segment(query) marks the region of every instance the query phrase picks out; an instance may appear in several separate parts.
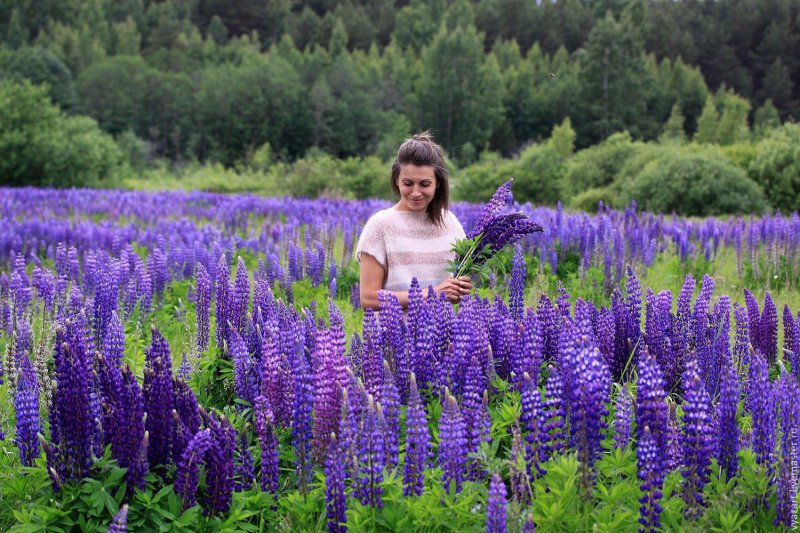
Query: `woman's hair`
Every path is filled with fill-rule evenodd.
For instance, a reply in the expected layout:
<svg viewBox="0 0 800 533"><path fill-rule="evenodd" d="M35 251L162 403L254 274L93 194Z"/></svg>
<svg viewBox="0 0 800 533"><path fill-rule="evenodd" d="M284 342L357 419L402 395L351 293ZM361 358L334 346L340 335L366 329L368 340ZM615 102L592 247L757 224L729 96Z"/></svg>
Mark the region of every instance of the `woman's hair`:
<svg viewBox="0 0 800 533"><path fill-rule="evenodd" d="M410 164L418 166L433 166L436 180L436 189L432 200L426 209L429 220L439 227L443 224L443 212L449 208L449 186L448 177L449 173L446 164L444 152L441 146L434 141L432 134L428 130L414 135L403 142L399 148L391 169L391 186L394 193L400 197L400 192L398 182L401 166Z"/></svg>

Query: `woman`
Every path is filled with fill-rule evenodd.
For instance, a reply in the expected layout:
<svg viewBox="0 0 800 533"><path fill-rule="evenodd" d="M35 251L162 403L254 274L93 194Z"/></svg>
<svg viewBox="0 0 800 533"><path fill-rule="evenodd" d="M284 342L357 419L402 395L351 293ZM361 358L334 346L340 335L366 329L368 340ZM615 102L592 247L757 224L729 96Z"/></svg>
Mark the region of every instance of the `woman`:
<svg viewBox="0 0 800 533"><path fill-rule="evenodd" d="M367 222L360 236L356 251L360 267L360 296L362 308L379 308L379 292L390 291L397 297L403 308L408 307L408 291L412 278L416 277L425 295L427 286L433 286L437 292L444 292L451 302L457 302L473 288L469 277L454 278L446 271L448 260L454 259L452 247L456 240L466 238L459 220L448 210L449 185L447 169L443 150L426 131L407 139L400 147L391 170L391 188L399 198L397 205L373 214Z"/></svg>

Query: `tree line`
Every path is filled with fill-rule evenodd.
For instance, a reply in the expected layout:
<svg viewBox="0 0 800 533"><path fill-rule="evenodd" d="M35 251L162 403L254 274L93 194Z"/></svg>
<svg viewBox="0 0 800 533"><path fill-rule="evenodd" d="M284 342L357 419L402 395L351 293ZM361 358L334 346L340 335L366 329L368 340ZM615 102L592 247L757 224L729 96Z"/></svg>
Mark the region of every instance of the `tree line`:
<svg viewBox="0 0 800 533"><path fill-rule="evenodd" d="M238 0L122 0L0 1L0 77L12 83L42 84L65 118L88 116L117 142L126 158L215 161L230 167L246 164L266 150L274 161L292 162L315 150L340 158L368 156L389 157L400 141L414 130L431 129L459 165L475 163L486 151L516 157L530 144L545 141L555 126L570 118L578 149L594 145L623 130L639 141L655 140L666 131L703 139L723 121L734 121L715 142L731 144L762 124L789 121L797 116L800 69L800 4L795 0L656 1L652 0L569 0L533 2L524 0ZM703 118L714 127L703 129Z"/></svg>

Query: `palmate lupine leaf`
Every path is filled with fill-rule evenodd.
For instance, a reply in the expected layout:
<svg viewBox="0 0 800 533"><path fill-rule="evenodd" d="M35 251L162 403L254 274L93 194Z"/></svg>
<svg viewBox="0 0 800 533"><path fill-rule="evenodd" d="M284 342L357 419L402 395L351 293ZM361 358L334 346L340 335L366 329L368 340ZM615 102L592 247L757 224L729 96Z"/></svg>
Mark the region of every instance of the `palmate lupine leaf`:
<svg viewBox="0 0 800 533"><path fill-rule="evenodd" d="M456 254L455 260L449 262L447 270L453 273L453 277L468 276L484 281L488 280L491 269L489 262L501 250L506 246L515 244L526 234L543 231L542 227L532 221L521 211L506 213L500 213L510 198L512 181L511 179L497 189L490 202L486 205L479 221L466 237L456 242L451 250Z"/></svg>

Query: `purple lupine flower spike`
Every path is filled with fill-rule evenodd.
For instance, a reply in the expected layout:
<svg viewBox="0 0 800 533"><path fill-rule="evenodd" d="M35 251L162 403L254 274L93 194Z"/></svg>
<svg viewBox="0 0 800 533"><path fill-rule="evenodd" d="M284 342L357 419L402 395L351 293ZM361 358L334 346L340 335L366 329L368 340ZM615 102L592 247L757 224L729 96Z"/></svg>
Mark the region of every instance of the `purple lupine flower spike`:
<svg viewBox="0 0 800 533"><path fill-rule="evenodd" d="M114 425L114 431L111 436L111 449L112 455L121 467L128 468L126 479L131 494L134 488L144 488L144 476L148 468L145 452L144 465L138 465L138 469L133 466L139 459L142 444L145 437L144 400L141 389L136 378L126 364L122 369L121 376L121 385L116 397L116 404ZM141 478L136 476L144 470Z"/></svg>
<svg viewBox="0 0 800 533"><path fill-rule="evenodd" d="M248 402L252 405L255 397L258 393L259 383L254 383L253 374L253 361L248 350L247 344L244 342L236 328L232 326L228 334L227 348L234 365L235 387L236 394L239 398ZM245 407L241 404L236 404L240 409Z"/></svg>
<svg viewBox="0 0 800 533"><path fill-rule="evenodd" d="M398 463L399 449L400 417L400 397L391 371L388 362L384 360L384 382L381 388L380 401L386 423L385 434L385 442L386 460L387 464L390 469L396 467Z"/></svg>
<svg viewBox="0 0 800 533"><path fill-rule="evenodd" d="M413 494L418 496L422 495L424 488L425 471L429 465L431 457L431 444L426 411L418 390L415 376L412 372L410 379L410 390L406 420L406 453L403 473L404 481L404 495L408 496Z"/></svg>
<svg viewBox="0 0 800 533"><path fill-rule="evenodd" d="M762 331L761 314L758 302L753 294L748 290L744 288L744 299L747 310L750 338L749 343L754 349L759 350L763 355Z"/></svg>
<svg viewBox="0 0 800 533"><path fill-rule="evenodd" d="M583 475L583 484L586 494L590 494L594 476L594 464L602 452L602 433L605 428L604 418L608 413L605 406L609 400L611 380L609 372L599 351L586 342L585 336L578 351L578 360L574 375L570 421L571 435L577 449Z"/></svg>
<svg viewBox="0 0 800 533"><path fill-rule="evenodd" d="M229 278L230 274L226 256L222 254L216 267L215 275L216 283L215 297L216 341L218 348L221 350L223 346L223 341L226 341L228 337L230 315L229 304Z"/></svg>
<svg viewBox="0 0 800 533"><path fill-rule="evenodd" d="M532 478L544 475L546 471L542 465L547 458L546 454L549 438L545 430L543 422L544 415L541 394L536 383L528 373L524 373L521 395L521 413L520 417L525 434L527 475Z"/></svg>
<svg viewBox="0 0 800 533"><path fill-rule="evenodd" d="M478 451L482 439L481 430L483 423L483 415L481 407L483 394L486 385L482 368L476 357L473 356L466 371L464 390L462 397L462 412L465 419L467 444L466 453L474 453ZM477 465L470 461L470 470L474 480L480 476L475 469Z"/></svg>
<svg viewBox="0 0 800 533"><path fill-rule="evenodd" d="M760 319L760 345L762 352L767 359L768 365L774 364L777 358L778 336L778 315L776 306L768 290L765 295L764 305Z"/></svg>
<svg viewBox="0 0 800 533"><path fill-rule="evenodd" d="M112 521L107 530L107 533L127 533L127 524L128 504L124 504L119 510Z"/></svg>
<svg viewBox="0 0 800 533"><path fill-rule="evenodd" d="M782 320L783 318L784 346L784 359L791 361L794 354L797 333L797 326L792 313L787 303L784 306Z"/></svg>
<svg viewBox="0 0 800 533"><path fill-rule="evenodd" d="M700 377L697 360L690 359L687 363L683 381L684 396L683 433L683 468L682 473L684 480L682 492L686 503L685 514L690 520L697 519L702 515L704 503L703 496L703 488L709 479L713 445L711 410L711 403L705 385Z"/></svg>
<svg viewBox="0 0 800 533"><path fill-rule="evenodd" d="M110 320L106 328L106 335L103 344L103 353L110 364L120 367L124 358L125 340L124 327L118 316L116 311L112 311Z"/></svg>
<svg viewBox="0 0 800 533"><path fill-rule="evenodd" d="M744 374L744 367L749 365L750 326L748 313L746 308L737 303L734 306L734 318L735 322L734 345L732 355L736 371L740 376Z"/></svg>
<svg viewBox="0 0 800 533"><path fill-rule="evenodd" d="M20 360L20 377L15 398L16 423L17 433L15 442L20 452L20 458L22 466L33 466L40 453L38 434L40 430L39 403L38 393L39 389L37 378L31 362L27 355L23 354Z"/></svg>
<svg viewBox="0 0 800 533"><path fill-rule="evenodd" d="M667 444L668 406L666 402L666 394L662 374L655 357L645 348L639 360L636 406L636 424L638 431L637 436L640 440L645 426L650 426L651 435L655 441L659 457L663 459L667 452ZM661 470L662 480L664 472Z"/></svg>
<svg viewBox="0 0 800 533"><path fill-rule="evenodd" d="M508 287L509 293L509 306L512 316L515 321L519 321L523 318L524 304L524 292L527 269L521 246L517 243L514 247L514 254L512 264L511 280Z"/></svg>
<svg viewBox="0 0 800 533"><path fill-rule="evenodd" d="M212 443L211 429L204 429L195 434L189 442L178 463L175 475L174 490L181 498L182 502L182 508L185 510L197 504L196 494L198 485L199 469L205 458L205 456Z"/></svg>
<svg viewBox="0 0 800 533"><path fill-rule="evenodd" d="M239 435L239 442L235 454L235 463L236 467L234 491L239 492L250 490L253 485L255 477L255 470L253 458L249 446L248 431L246 427Z"/></svg>
<svg viewBox="0 0 800 533"><path fill-rule="evenodd" d="M489 489L487 507L487 514L486 533L505 533L507 530L507 493L505 483L499 474L495 473L492 477Z"/></svg>
<svg viewBox="0 0 800 533"><path fill-rule="evenodd" d="M55 446L59 454L59 477L66 481L80 479L87 476L92 459L92 448L95 432L95 422L91 406L93 394L87 360L80 342L67 343L67 339L72 335L60 327L56 334L56 344L57 348L55 356L57 385L53 397L53 409L51 409L51 435Z"/></svg>
<svg viewBox="0 0 800 533"><path fill-rule="evenodd" d="M236 445L236 431L225 417L214 415L207 417L208 426L211 431L212 441L206 453L207 485L203 501L204 513L211 516L223 514L229 510L234 487L234 476L235 472L234 457Z"/></svg>
<svg viewBox="0 0 800 533"><path fill-rule="evenodd" d="M237 268L234 281L233 291L229 296L229 310L230 315L227 317L231 324L231 329L237 331L240 335L244 334L246 323L246 317L249 307L250 293L249 274L243 259L238 256Z"/></svg>
<svg viewBox="0 0 800 533"><path fill-rule="evenodd" d="M660 516L662 509L658 501L662 498L663 473L660 463L663 459L657 443L650 430L650 426L645 426L640 432L641 436L637 448L637 458L638 476L641 481L640 487L643 494L639 501L641 503L639 523L641 524L640 531L647 533L657 533L660 529Z"/></svg>
<svg viewBox="0 0 800 533"><path fill-rule="evenodd" d="M753 435L753 451L756 457L756 462L766 468L767 474L771 479L774 471L775 427L774 397L769 377L767 361L765 357L761 352L756 350L751 354L748 397L748 404L752 413Z"/></svg>
<svg viewBox="0 0 800 533"><path fill-rule="evenodd" d="M169 347L165 339L157 329L153 326L151 347L147 350L144 377L143 391L145 404L146 420L146 429L151 437L148 455L149 465L169 464L173 458L171 454L173 431L173 419L172 412L174 404L174 385L172 377L172 366Z"/></svg>
<svg viewBox="0 0 800 533"><path fill-rule="evenodd" d="M495 192L490 200L486 205L482 213L481 217L466 236L467 238L472 239L484 231L488 222L498 214L509 202L511 198L511 189L514 179L510 179L499 187Z"/></svg>
<svg viewBox="0 0 800 533"><path fill-rule="evenodd" d="M629 388L623 384L620 389L616 399L616 407L614 423L614 432L615 448L624 449L630 443L632 428L632 395Z"/></svg>
<svg viewBox="0 0 800 533"><path fill-rule="evenodd" d="M545 398L543 406L543 420L542 431L545 454L550 457L554 457L563 451L566 446L568 427L565 387L561 371L557 366L551 364L545 386Z"/></svg>
<svg viewBox="0 0 800 533"><path fill-rule="evenodd" d="M196 269L196 344L199 352L203 352L208 348L210 339L210 330L211 288L211 281L210 277L202 263L198 262Z"/></svg>
<svg viewBox="0 0 800 533"><path fill-rule="evenodd" d="M443 470L442 481L449 493L454 488L456 493L461 492L461 484L465 477L466 458L464 454L467 445L466 428L464 419L456 399L446 389L443 400L444 404L439 424L439 462Z"/></svg>
<svg viewBox="0 0 800 533"><path fill-rule="evenodd" d="M173 414L174 426L175 430L173 434L172 450L174 459L179 458L191 438L201 428L201 416L200 409L195 394L183 379L177 378L173 380L175 395Z"/></svg>
<svg viewBox="0 0 800 533"><path fill-rule="evenodd" d="M379 508L383 507L382 495L383 491L381 484L383 480L383 471L385 463L384 438L379 420L382 416L380 405L375 403L374 399L370 396L362 430L356 437L356 452L358 464L354 477L355 495L363 505L371 505Z"/></svg>
<svg viewBox="0 0 800 533"><path fill-rule="evenodd" d="M532 514L528 514L522 527L522 533L535 533L536 531L534 519Z"/></svg>
<svg viewBox="0 0 800 533"><path fill-rule="evenodd" d="M306 487L310 484L312 475L312 437L314 392L313 377L305 356L296 349L291 355L291 365L294 378L294 399L292 405L292 416L291 420L292 436L292 444L297 456L297 476L301 491L305 494Z"/></svg>
<svg viewBox="0 0 800 533"><path fill-rule="evenodd" d="M327 525L329 533L343 533L347 531L346 503L347 499L345 483L346 479L345 462L342 457L342 450L335 434L332 433L325 463L325 477L326 513L328 520Z"/></svg>
<svg viewBox="0 0 800 533"><path fill-rule="evenodd" d="M736 371L732 362L728 361L723 368L720 386L720 396L717 407L718 433L718 462L725 471L728 480L737 474L738 468L738 455L740 443L740 431L738 421L737 412L740 394L739 382Z"/></svg>
<svg viewBox="0 0 800 533"><path fill-rule="evenodd" d="M256 398L254 407L255 415L255 428L258 436L261 449L261 487L263 491L275 493L279 487L279 466L278 443L273 430L274 424L274 415L267 399L262 394Z"/></svg>

